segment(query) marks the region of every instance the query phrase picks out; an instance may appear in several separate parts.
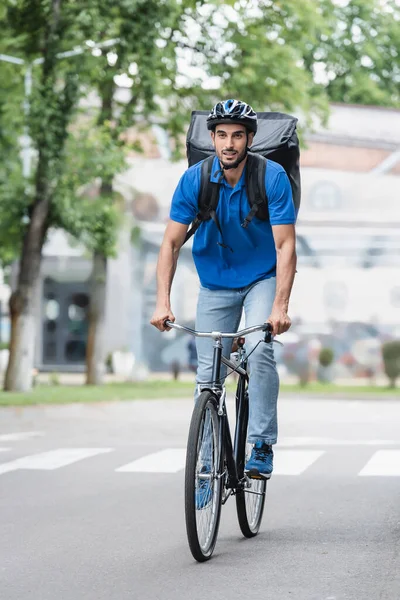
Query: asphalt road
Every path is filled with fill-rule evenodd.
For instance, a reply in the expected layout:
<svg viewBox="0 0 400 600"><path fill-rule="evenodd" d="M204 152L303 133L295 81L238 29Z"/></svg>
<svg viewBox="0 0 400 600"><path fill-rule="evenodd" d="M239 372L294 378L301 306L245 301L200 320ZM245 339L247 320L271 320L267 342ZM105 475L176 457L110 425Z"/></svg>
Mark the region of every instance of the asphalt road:
<svg viewBox="0 0 400 600"><path fill-rule="evenodd" d="M0 410L0 600L202 600L207 596L217 599L244 597L277 600L400 600L400 401L388 400L345 401L280 399L280 442L275 451L276 470L268 486L266 510L260 534L250 541L241 536L232 499L223 509L219 538L212 561L199 565L193 560L187 546L183 508L183 470L184 450L192 405L190 400L174 400Z"/></svg>

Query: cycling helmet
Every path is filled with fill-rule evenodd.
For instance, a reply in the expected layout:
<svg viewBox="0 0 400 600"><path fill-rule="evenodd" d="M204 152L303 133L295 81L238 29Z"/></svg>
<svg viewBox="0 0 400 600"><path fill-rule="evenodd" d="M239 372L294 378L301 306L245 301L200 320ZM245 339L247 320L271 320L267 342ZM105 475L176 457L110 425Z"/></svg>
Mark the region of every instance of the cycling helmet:
<svg viewBox="0 0 400 600"><path fill-rule="evenodd" d="M257 115L251 106L239 100L231 99L219 102L215 105L207 118L207 128L213 131L217 124L228 123L241 124L245 126L249 132L257 133Z"/></svg>

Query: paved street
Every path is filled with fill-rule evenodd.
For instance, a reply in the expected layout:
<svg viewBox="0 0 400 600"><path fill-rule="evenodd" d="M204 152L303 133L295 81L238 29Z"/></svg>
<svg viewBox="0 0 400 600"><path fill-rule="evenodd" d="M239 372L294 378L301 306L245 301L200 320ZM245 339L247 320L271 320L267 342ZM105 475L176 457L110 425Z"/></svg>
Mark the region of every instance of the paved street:
<svg viewBox="0 0 400 600"><path fill-rule="evenodd" d="M266 510L260 536L246 541L240 534L233 500L224 506L219 537L213 560L201 565L194 562L187 547L183 508L183 471L186 439L192 404L190 400L173 400L83 405L0 409L0 600L201 600L207 594L217 599L251 597L279 600L399 600L400 591L400 400L299 400L280 399L280 442L275 451L275 473L268 487Z"/></svg>

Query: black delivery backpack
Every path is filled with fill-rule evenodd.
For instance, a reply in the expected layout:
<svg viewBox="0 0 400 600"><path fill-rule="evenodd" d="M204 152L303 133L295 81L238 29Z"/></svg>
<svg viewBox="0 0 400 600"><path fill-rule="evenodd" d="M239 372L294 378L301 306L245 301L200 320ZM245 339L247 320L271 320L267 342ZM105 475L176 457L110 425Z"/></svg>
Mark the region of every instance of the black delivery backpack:
<svg viewBox="0 0 400 600"><path fill-rule="evenodd" d="M249 153L246 167L247 171L246 185L248 198L251 209L241 225L246 229L254 216L262 220L269 220L268 203L265 187L265 173L268 178L268 158L278 163L285 169L291 185L294 204L297 213L300 205L301 189L299 162L300 156L299 143L296 131L297 119L290 115L277 112L258 112L257 116L258 120L258 129ZM184 244L193 235L203 221L212 218L223 235L216 214L216 209L219 198L219 183L210 182L212 164L215 154L207 124L208 111L193 111L187 137L187 155L189 167L202 161L201 185L198 203L199 211L186 236Z"/></svg>

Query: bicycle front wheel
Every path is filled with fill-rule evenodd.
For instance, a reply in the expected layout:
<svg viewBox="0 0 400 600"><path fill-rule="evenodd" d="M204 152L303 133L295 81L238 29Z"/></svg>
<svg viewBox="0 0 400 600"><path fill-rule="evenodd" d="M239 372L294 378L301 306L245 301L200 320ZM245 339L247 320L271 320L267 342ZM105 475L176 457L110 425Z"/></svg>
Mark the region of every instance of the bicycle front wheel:
<svg viewBox="0 0 400 600"><path fill-rule="evenodd" d="M263 515L265 503L267 483L265 479L254 479L252 478L247 480L247 486L242 490L236 494L236 505L239 524L241 530L244 536L250 538L258 534ZM239 387L238 393L245 393L245 406L242 415L242 420L238 435L238 448L237 467L239 479L244 478L244 467L247 461L250 457L252 447L247 442L248 408L248 393L243 388L243 392Z"/></svg>
<svg viewBox="0 0 400 600"><path fill-rule="evenodd" d="M185 511L187 535L190 549L194 558L199 562L203 562L209 559L213 552L217 538L221 511L223 477L222 472L222 446L220 420L217 411L217 399L211 391L204 391L197 401L193 413L188 437L185 479Z"/></svg>

